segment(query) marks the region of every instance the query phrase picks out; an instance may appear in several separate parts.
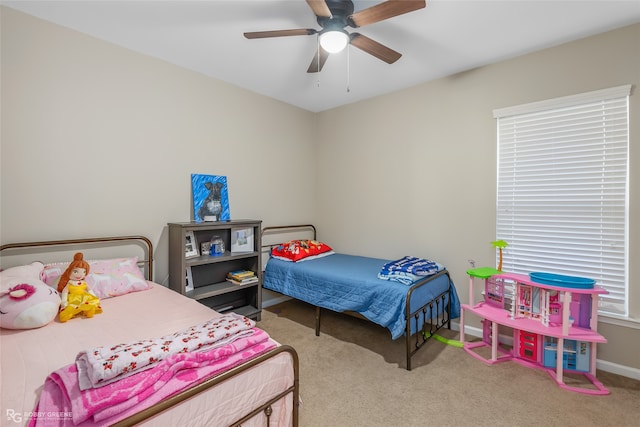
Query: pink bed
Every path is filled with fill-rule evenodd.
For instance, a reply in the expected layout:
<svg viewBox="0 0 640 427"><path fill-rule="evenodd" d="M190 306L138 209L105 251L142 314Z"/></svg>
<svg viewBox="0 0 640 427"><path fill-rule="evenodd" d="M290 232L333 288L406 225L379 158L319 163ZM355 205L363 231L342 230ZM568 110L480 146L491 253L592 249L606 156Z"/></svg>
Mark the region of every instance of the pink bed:
<svg viewBox="0 0 640 427"><path fill-rule="evenodd" d="M57 319L43 328L23 330L0 329L0 375L3 425L26 425L41 393L45 379L52 372L73 363L78 352L99 346L133 341L143 338L161 337L222 315L197 302L151 281L149 289L102 300L103 313L90 318L75 318L61 324ZM145 411L123 422L129 424L141 422L146 425L215 426L233 425L247 416L252 417L241 424L245 426L272 425L282 426L297 425L298 376L295 350L276 343L276 347L249 362L236 367L210 380L211 388L203 390L203 385L195 387L182 396L174 398L180 402L166 410L171 401L164 401L156 408L161 413L155 414Z"/></svg>

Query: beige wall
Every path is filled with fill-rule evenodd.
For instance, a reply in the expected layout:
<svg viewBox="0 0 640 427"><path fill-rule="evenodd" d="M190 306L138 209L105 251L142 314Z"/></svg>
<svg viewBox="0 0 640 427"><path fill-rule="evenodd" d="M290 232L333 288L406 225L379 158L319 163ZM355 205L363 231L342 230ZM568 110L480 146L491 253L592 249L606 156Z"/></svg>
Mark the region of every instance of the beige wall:
<svg viewBox="0 0 640 427"><path fill-rule="evenodd" d="M166 222L191 220L190 173L227 175L231 215L235 218L258 218L268 223L311 221L315 219L315 167L313 162L314 146L309 134L315 118L313 114L207 77L40 20L7 8L2 8L2 72L1 239L6 242L139 233L151 238L156 247L156 281L163 282L168 275Z"/></svg>
<svg viewBox="0 0 640 427"><path fill-rule="evenodd" d="M640 98L637 91L640 80L640 24L437 80L385 96L335 109L318 114L318 172L325 172L318 188L318 224L321 237L343 252L392 258L410 254L422 256L442 261L451 272L462 300L468 302L468 259L474 259L478 266L495 265L495 252L489 243L495 239L496 147L496 123L491 113L494 109L633 83L631 102L630 178L630 281L632 289L632 315L640 321L640 225ZM610 342L598 347L598 357L607 361L640 369L640 330L601 323L601 328Z"/></svg>
<svg viewBox="0 0 640 427"><path fill-rule="evenodd" d="M393 94L317 114L310 113L175 66L127 50L2 7L2 109L0 238L2 242L138 233L149 236L156 245L156 281L164 281L167 273L166 222L190 219L190 173L222 174L228 176L232 217L261 218L265 225L315 221L321 238L343 252L385 257L413 254L443 261L452 273L462 299L466 301L468 258L475 259L478 265L493 265L495 254L489 243L495 236L495 126L492 109L625 84L634 84L631 111L640 111L640 102L635 92L640 76L639 42L640 24L627 28L431 82ZM599 347L599 359L640 369L640 338L638 329L603 324L609 343ZM632 130L640 128L639 114L632 115L631 164L631 260L640 254L638 172L640 165L638 138ZM632 264L631 281L638 290L634 295L634 314L640 319L640 287L637 267Z"/></svg>

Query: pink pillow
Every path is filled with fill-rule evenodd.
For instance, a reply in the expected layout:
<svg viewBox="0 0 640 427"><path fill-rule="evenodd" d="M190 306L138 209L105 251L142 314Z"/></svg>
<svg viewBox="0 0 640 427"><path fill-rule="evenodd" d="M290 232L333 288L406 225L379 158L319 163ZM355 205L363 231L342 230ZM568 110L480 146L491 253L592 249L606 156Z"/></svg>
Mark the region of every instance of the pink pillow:
<svg viewBox="0 0 640 427"><path fill-rule="evenodd" d="M99 260L88 261L90 266L90 271L86 278L87 283L91 289L99 298L104 299L138 291L146 290L152 287L144 277L137 264L138 258L134 257L132 258L123 258ZM57 287L57 282L70 263L71 262L61 263L46 264L40 278L50 286Z"/></svg>

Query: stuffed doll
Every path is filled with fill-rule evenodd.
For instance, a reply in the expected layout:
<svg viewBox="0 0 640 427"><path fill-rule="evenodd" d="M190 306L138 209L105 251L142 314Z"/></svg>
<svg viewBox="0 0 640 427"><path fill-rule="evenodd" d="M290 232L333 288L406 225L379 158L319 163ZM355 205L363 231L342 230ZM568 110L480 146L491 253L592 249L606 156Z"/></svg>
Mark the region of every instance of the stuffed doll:
<svg viewBox="0 0 640 427"><path fill-rule="evenodd" d="M10 268L0 272L0 327L8 329L30 329L42 327L52 322L58 312L60 305L60 297L57 291L40 280L40 275L44 267L39 261L28 265Z"/></svg>
<svg viewBox="0 0 640 427"><path fill-rule="evenodd" d="M58 283L58 290L61 294L62 303L59 318L62 323L80 314L82 314L86 317L90 318L97 314L102 313L99 299L89 288L85 278L89 272L90 268L88 263L84 261L82 253L76 253L73 260L65 271L61 276Z"/></svg>

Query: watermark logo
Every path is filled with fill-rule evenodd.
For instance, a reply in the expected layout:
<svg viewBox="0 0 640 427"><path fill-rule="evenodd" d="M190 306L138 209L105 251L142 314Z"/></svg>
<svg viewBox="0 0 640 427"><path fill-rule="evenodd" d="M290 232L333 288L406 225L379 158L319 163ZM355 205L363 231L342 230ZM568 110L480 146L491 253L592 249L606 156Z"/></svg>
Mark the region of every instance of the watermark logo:
<svg viewBox="0 0 640 427"><path fill-rule="evenodd" d="M22 423L24 420L41 418L42 419L47 418L45 419L55 420L72 419L72 413L65 411L57 411L35 412L22 412L16 411L12 409L6 409L6 419L13 422L18 423Z"/></svg>
<svg viewBox="0 0 640 427"><path fill-rule="evenodd" d="M6 416L8 421L12 421L16 423L21 423L23 419L23 415L21 412L17 412L12 409L7 409L6 412Z"/></svg>

